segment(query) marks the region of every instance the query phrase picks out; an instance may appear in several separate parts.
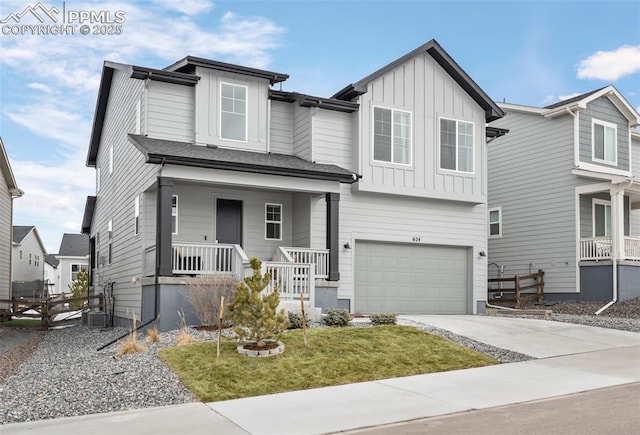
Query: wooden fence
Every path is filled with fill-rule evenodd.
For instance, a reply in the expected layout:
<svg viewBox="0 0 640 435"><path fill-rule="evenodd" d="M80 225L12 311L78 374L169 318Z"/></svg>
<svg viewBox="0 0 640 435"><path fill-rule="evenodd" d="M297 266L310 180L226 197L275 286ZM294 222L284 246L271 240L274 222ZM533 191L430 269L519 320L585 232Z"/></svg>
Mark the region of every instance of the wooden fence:
<svg viewBox="0 0 640 435"><path fill-rule="evenodd" d="M61 297L53 299L24 298L0 299L0 303L10 304L11 308L9 312L5 312L2 316L9 317L15 317L38 318L42 319L42 328L46 328L64 323L68 323L68 319L53 320L56 315L67 313L89 308L97 308L102 311L104 307L103 294L88 296L73 298L69 298ZM72 308L71 305L76 302L83 303L81 308ZM27 311L35 311L35 313L31 313Z"/></svg>
<svg viewBox="0 0 640 435"><path fill-rule="evenodd" d="M515 308L521 308L521 303L534 300L542 303L544 295L544 272L541 268L537 273L527 275L504 278L494 278L488 279L488 303L507 302L515 302ZM490 294L501 293L501 298L490 297ZM491 283L500 283L500 288L492 288ZM512 284L504 289L504 283L510 283ZM505 293L510 296L504 298ZM532 294L531 290L536 290Z"/></svg>

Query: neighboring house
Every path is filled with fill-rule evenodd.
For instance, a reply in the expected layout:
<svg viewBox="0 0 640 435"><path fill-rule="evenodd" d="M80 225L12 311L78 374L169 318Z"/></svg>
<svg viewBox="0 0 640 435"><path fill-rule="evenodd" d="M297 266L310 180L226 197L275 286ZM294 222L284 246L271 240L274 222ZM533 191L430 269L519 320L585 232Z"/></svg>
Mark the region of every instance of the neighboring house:
<svg viewBox="0 0 640 435"><path fill-rule="evenodd" d="M0 137L0 299L7 300L11 298L12 266L12 237L13 199L22 196L23 192L17 186L2 139ZM0 311L8 309L10 305L0 302Z"/></svg>
<svg viewBox="0 0 640 435"><path fill-rule="evenodd" d="M58 266L60 262L56 257L57 254L46 254L45 257L44 271L44 275L45 287L47 290L48 295L54 295L60 292L59 285L56 285L59 279Z"/></svg>
<svg viewBox="0 0 640 435"><path fill-rule="evenodd" d="M640 296L640 151L640 133L631 129L640 123L640 116L614 86L609 86L542 108L499 103L506 117L493 122L492 126L508 129L510 133L488 144L489 172L489 274L496 276L501 265L506 276L520 275L541 269L545 271L545 300L567 299L601 301L622 300Z"/></svg>
<svg viewBox="0 0 640 435"><path fill-rule="evenodd" d="M88 270L89 258L89 237L85 234L75 234L65 233L62 238L58 254L55 259L59 260L58 270L58 279L56 283L58 293L71 293L70 286L81 270Z"/></svg>
<svg viewBox="0 0 640 435"><path fill-rule="evenodd" d="M12 283L13 289L11 294L15 297L33 297L42 295L44 292L44 267L46 251L41 239L35 226L13 226L12 269Z"/></svg>
<svg viewBox="0 0 640 435"><path fill-rule="evenodd" d="M434 39L327 99L274 89L288 75L188 56L163 70L108 62L104 63L86 165L96 168L96 196L88 197L81 229L90 236L90 263L92 292L114 293L116 323L136 315L144 323L160 315L160 329L177 327L176 310L191 311L185 297L190 275L232 272L241 278L247 271L249 257L258 257L280 287L281 300L297 301L300 293L317 308L343 307L353 312L372 312L476 314L484 311L487 285L487 244L486 123L502 117L503 113Z"/></svg>

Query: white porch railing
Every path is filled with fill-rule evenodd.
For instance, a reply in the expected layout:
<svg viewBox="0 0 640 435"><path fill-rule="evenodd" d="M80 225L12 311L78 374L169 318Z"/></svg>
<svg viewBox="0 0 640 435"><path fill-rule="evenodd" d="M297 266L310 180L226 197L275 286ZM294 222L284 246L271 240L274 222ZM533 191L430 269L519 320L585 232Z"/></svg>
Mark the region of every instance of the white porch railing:
<svg viewBox="0 0 640 435"><path fill-rule="evenodd" d="M612 241L610 237L593 237L591 238L582 238L580 241L580 260L596 260L611 259ZM640 238L624 237L624 260L640 261Z"/></svg>
<svg viewBox="0 0 640 435"><path fill-rule="evenodd" d="M582 238L580 241L580 260L595 260L610 259L611 255L612 241L610 237L593 237L589 238Z"/></svg>
<svg viewBox="0 0 640 435"><path fill-rule="evenodd" d="M244 277L244 265L249 261L245 253L239 245L222 244L172 243L172 270L174 274L189 274L198 275L220 273L232 273L241 279Z"/></svg>
<svg viewBox="0 0 640 435"><path fill-rule="evenodd" d="M316 249L292 247L280 247L280 261L285 262L291 262L299 264L315 264L315 278L326 279L328 278L329 249Z"/></svg>
<svg viewBox="0 0 640 435"><path fill-rule="evenodd" d="M625 245L625 259L630 260L636 261L640 261L640 238L625 237L624 241Z"/></svg>
<svg viewBox="0 0 640 435"><path fill-rule="evenodd" d="M315 280L313 268L311 264L302 264L286 262L276 262L266 261L262 263L262 274L271 273L271 283L265 288L264 292L271 293L277 284L279 287L280 300L285 301L289 300L298 301L302 292L303 298L313 303L315 299Z"/></svg>

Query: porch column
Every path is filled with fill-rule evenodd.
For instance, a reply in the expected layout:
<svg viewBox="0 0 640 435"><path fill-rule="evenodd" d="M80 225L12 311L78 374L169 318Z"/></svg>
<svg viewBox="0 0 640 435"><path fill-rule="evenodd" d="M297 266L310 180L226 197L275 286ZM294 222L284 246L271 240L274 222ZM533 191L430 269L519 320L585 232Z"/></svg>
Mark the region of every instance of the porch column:
<svg viewBox="0 0 640 435"><path fill-rule="evenodd" d="M612 227L611 225L612 251L615 250L615 256L616 260L621 260L625 258L624 239L624 189L617 186L613 186L610 191L611 201Z"/></svg>
<svg viewBox="0 0 640 435"><path fill-rule="evenodd" d="M156 224L156 274L159 276L172 276L172 240L171 236L172 232L172 196L174 184L173 181L165 177L158 177L157 188L157 200L156 209L157 213Z"/></svg>
<svg viewBox="0 0 640 435"><path fill-rule="evenodd" d="M329 251L328 280L331 281L337 281L340 279L339 266L339 209L340 193L326 193L325 199L326 201L326 247Z"/></svg>

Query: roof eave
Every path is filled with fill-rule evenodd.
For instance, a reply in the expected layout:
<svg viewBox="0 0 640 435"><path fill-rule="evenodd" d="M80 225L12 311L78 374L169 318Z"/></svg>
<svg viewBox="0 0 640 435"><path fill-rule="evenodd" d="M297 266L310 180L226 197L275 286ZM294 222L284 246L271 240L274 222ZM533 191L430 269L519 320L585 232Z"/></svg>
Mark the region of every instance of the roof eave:
<svg viewBox="0 0 640 435"><path fill-rule="evenodd" d="M83 217L81 228L81 234L90 234L92 222L95 206L96 200L96 196L87 196Z"/></svg>
<svg viewBox="0 0 640 435"><path fill-rule="evenodd" d="M270 80L269 81L271 85L282 82L289 78L289 75L275 72L248 67L202 58L191 56L186 56L186 57L165 68L164 70L172 72L179 72L192 67L200 67L219 70L221 71L246 75Z"/></svg>
<svg viewBox="0 0 640 435"><path fill-rule="evenodd" d="M94 117L88 152L86 162L86 166L91 167L95 167L97 158L98 149L104 125L107 105L110 93L111 85L115 68L114 66L110 66L106 61L104 64L96 105L96 110Z"/></svg>

